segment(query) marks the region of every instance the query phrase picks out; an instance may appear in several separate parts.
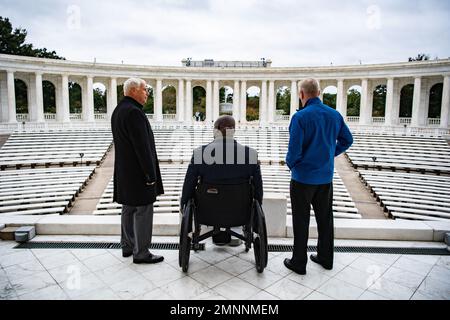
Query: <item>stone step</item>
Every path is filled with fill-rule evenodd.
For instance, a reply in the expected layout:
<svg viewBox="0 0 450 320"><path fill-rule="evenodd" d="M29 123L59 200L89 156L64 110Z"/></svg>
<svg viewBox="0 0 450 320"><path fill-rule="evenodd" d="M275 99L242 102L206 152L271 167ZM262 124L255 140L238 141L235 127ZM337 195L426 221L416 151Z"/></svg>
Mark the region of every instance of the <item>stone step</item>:
<svg viewBox="0 0 450 320"><path fill-rule="evenodd" d="M349 219L335 219L334 228L335 238L337 239L407 241L428 241L443 242L446 233L450 232L450 222L432 221L392 220L363 219L359 220ZM57 215L55 216L18 216L0 217L0 223L10 227L16 227L28 225L36 226L36 234L42 235L120 235L120 216L79 216ZM178 214L154 214L153 232L154 236L178 236L180 219ZM293 237L292 226L292 219L289 215L286 219L286 231L284 237ZM311 219L310 232L310 238L317 238L317 227L314 219Z"/></svg>

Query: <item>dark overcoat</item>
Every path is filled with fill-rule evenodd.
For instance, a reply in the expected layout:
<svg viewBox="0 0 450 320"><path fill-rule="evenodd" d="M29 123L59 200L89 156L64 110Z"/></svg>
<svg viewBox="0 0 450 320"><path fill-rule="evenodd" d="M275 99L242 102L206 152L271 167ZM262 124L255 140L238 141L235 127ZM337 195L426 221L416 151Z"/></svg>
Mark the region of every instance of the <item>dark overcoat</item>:
<svg viewBox="0 0 450 320"><path fill-rule="evenodd" d="M113 198L117 203L132 206L142 206L151 204L155 202L157 196L163 194L164 192L155 144L154 136L149 122L143 110L143 106L135 100L130 97L126 97L120 102L112 114L111 123L115 149L114 178L114 193Z"/></svg>

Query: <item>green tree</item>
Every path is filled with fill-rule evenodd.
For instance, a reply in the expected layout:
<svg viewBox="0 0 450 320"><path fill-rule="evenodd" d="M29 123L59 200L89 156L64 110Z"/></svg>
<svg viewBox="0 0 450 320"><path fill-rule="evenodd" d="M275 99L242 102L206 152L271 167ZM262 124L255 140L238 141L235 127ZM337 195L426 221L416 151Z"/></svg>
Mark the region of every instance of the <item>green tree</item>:
<svg viewBox="0 0 450 320"><path fill-rule="evenodd" d="M381 86L377 86L373 93L373 105L372 116L375 117L384 117L385 115L385 107L386 101L387 89L386 85L379 85Z"/></svg>
<svg viewBox="0 0 450 320"><path fill-rule="evenodd" d="M70 113L82 113L82 91L80 85L74 82L69 82L69 97Z"/></svg>
<svg viewBox="0 0 450 320"><path fill-rule="evenodd" d="M0 16L0 53L6 54L35 57L43 58L58 59L65 59L65 58L58 56L55 51L49 51L45 48L39 49L35 49L32 44L25 43L27 35L27 30L20 28L13 28L12 24L8 18L4 18Z"/></svg>
<svg viewBox="0 0 450 320"><path fill-rule="evenodd" d="M401 91L400 104L400 108L399 117L404 117L408 118L412 117L413 94L414 91L414 87L413 83L408 85L404 86Z"/></svg>
<svg viewBox="0 0 450 320"><path fill-rule="evenodd" d="M44 113L56 113L56 105L55 92L55 88L53 84L51 82L47 81L43 81L43 91L44 109Z"/></svg>
<svg viewBox="0 0 450 320"><path fill-rule="evenodd" d="M163 100L163 113L166 114L175 114L176 112L176 89L172 86L168 86L168 87L164 89L162 94Z"/></svg>
<svg viewBox="0 0 450 320"><path fill-rule="evenodd" d="M19 114L27 114L28 112L28 103L27 88L26 84L22 80L16 79L14 81L15 90L16 106L16 112Z"/></svg>
<svg viewBox="0 0 450 320"><path fill-rule="evenodd" d="M324 93L323 96L323 103L328 106L334 109L336 109L336 94L328 93Z"/></svg>
<svg viewBox="0 0 450 320"><path fill-rule="evenodd" d="M347 115L350 116L359 116L360 114L360 107L361 95L359 91L355 89L350 89L348 93L347 102Z"/></svg>
<svg viewBox="0 0 450 320"><path fill-rule="evenodd" d="M259 118L259 96L255 96L249 97L248 92L247 95L247 102L246 119L247 121L251 121L258 120Z"/></svg>
<svg viewBox="0 0 450 320"><path fill-rule="evenodd" d="M429 105L428 118L440 118L441 114L442 95L443 91L443 85L442 83L438 83L431 88L430 92Z"/></svg>
<svg viewBox="0 0 450 320"><path fill-rule="evenodd" d="M290 113L290 103L291 95L290 88L286 87L282 87L277 90L276 101L276 109L279 110L283 110L283 114L285 115L289 115Z"/></svg>
<svg viewBox="0 0 450 320"><path fill-rule="evenodd" d="M93 90L94 98L94 108L95 112L100 113L106 113L107 111L107 109L106 104L107 106L106 97L106 91L102 91L100 88L96 88Z"/></svg>
<svg viewBox="0 0 450 320"><path fill-rule="evenodd" d="M205 117L206 111L206 92L204 88L199 86L197 86L193 88L193 112L195 115L195 112L201 112Z"/></svg>

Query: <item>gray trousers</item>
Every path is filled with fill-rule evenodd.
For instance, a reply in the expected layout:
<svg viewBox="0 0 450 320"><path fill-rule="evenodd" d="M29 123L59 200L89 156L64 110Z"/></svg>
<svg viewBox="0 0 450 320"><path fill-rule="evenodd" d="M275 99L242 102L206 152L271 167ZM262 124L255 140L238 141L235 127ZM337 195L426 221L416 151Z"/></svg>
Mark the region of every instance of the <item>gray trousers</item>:
<svg viewBox="0 0 450 320"><path fill-rule="evenodd" d="M149 249L152 237L153 217L153 204L149 205L136 207L132 206L123 205L121 217L121 241L122 249L128 251L132 251L134 258L142 259L150 256Z"/></svg>

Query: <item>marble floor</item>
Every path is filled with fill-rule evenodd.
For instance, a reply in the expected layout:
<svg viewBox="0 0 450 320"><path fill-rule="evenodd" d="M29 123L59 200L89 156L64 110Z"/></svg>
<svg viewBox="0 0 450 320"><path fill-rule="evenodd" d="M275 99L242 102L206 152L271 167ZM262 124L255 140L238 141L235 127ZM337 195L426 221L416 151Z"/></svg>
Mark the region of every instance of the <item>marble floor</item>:
<svg viewBox="0 0 450 320"><path fill-rule="evenodd" d="M167 300L174 299L265 300L278 299L287 300L304 299L308 300L343 299L358 300L390 299L403 300L450 300L450 256L434 256L350 253L336 253L333 271L329 271L312 262L307 264L307 274L303 276L297 275L284 267L283 261L290 253L269 253L269 261L264 273L260 274L255 270L253 251L245 253L244 247L218 247L206 240L206 250L196 253L192 252L188 274L183 273L178 265L178 250L155 250L154 253L165 256L164 263L153 265L137 265L132 263L132 258L122 258L120 249L13 249L15 242L0 241L0 300L9 299L31 300L40 299L73 299L77 300L124 299ZM177 237L155 238L154 242L166 241L177 242ZM58 237L59 240L73 240L73 236ZM292 243L292 239L285 239L285 243ZM106 239L118 242L118 238ZM92 241L103 241L99 238ZM397 245L394 241L389 245Z"/></svg>

